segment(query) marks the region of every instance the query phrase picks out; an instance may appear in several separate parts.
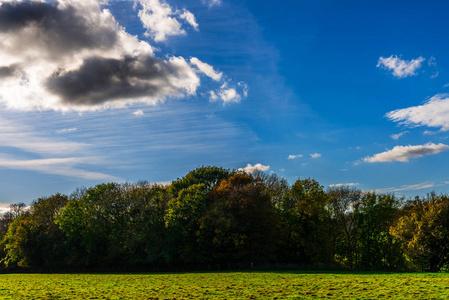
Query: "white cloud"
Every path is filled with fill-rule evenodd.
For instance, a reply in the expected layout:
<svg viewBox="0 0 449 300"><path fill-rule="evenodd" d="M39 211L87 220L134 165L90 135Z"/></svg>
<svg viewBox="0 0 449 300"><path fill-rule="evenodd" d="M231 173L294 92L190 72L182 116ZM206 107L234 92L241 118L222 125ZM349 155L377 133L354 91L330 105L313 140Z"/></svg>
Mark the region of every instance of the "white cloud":
<svg viewBox="0 0 449 300"><path fill-rule="evenodd" d="M142 6L142 8L138 14L144 26L147 30L146 35L152 37L157 42L166 40L168 36L186 35L186 33L178 19L184 20L197 30L198 28L194 15L189 11L184 9L183 11L173 10L171 6L164 1L156 0L137 0Z"/></svg>
<svg viewBox="0 0 449 300"><path fill-rule="evenodd" d="M449 83L448 83L444 85L443 88L445 88L449 87Z"/></svg>
<svg viewBox="0 0 449 300"><path fill-rule="evenodd" d="M445 151L449 150L449 146L441 143L439 144L428 143L424 145L406 146L396 146L391 150L384 152L376 154L371 157L367 157L362 160L365 162L371 163L382 162L391 162L395 161L402 162L408 162L410 158L416 158L421 157L427 155L436 154Z"/></svg>
<svg viewBox="0 0 449 300"><path fill-rule="evenodd" d="M222 77L223 73L215 71L213 67L210 65L201 61L195 57L192 57L190 60L191 64L195 65L198 69L199 71L203 73L207 76L211 78L216 81L220 81Z"/></svg>
<svg viewBox="0 0 449 300"><path fill-rule="evenodd" d="M257 171L262 171L264 172L269 170L270 168L270 166L265 166L259 163L254 165L249 164L244 168L239 168L238 171L243 171L249 174L251 174Z"/></svg>
<svg viewBox="0 0 449 300"><path fill-rule="evenodd" d="M144 114L143 110L140 109L132 113L133 115L138 116L143 116Z"/></svg>
<svg viewBox="0 0 449 300"><path fill-rule="evenodd" d="M402 136L407 133L409 132L407 131L403 131L405 132L402 132L398 134L392 134L390 137L395 140L397 140Z"/></svg>
<svg viewBox="0 0 449 300"><path fill-rule="evenodd" d="M240 102L241 98L241 97L234 88L228 88L227 85L223 85L219 91L218 90L218 94L221 99L224 103L236 102Z"/></svg>
<svg viewBox="0 0 449 300"><path fill-rule="evenodd" d="M425 104L408 108L395 110L387 113L386 117L395 122L400 122L401 124L441 128L442 131L449 131L449 94L437 94L428 100Z"/></svg>
<svg viewBox="0 0 449 300"><path fill-rule="evenodd" d="M217 100L218 100L218 95L214 92L216 91L209 91L209 98L211 102L213 102Z"/></svg>
<svg viewBox="0 0 449 300"><path fill-rule="evenodd" d="M156 57L152 45L126 32L125 28L121 27L109 10L102 8L101 4L108 1L94 0L66 0L52 1L32 0L27 2L17 1L9 1L10 5L0 6L0 15L14 15L16 18L4 18L0 27L0 104L10 109L29 111L39 110L72 111L82 112L124 107L138 103L155 105L171 98L177 98L195 95L201 83L197 73L198 69L222 85L214 91L216 98L211 93L211 100L220 100L225 103L238 102L248 94L248 86L243 81L233 86L230 79L223 80L224 75L197 58L193 58L188 61L184 58L168 55ZM193 14L186 9L180 10L174 9L163 0L135 0L135 7L146 31L155 41L163 41L172 36L187 34L182 25L188 24L197 30L198 25Z"/></svg>
<svg viewBox="0 0 449 300"><path fill-rule="evenodd" d="M0 103L11 109L27 111L37 110L76 111L88 111L125 106L134 103L144 103L153 105L172 97L182 97L195 94L201 82L195 71L183 57L168 56L164 59L154 56L152 45L129 34L120 26L110 11L102 8L97 0L79 0L41 1L35 0L28 2L13 1L10 5L0 6L0 15L14 15L16 18L4 18L0 30ZM142 18L150 17L148 22L156 22L154 33L160 41L176 31L165 30L171 20L170 14L181 15L188 22L192 23L192 18L188 11L174 12L168 4L154 0L142 1Z"/></svg>
<svg viewBox="0 0 449 300"><path fill-rule="evenodd" d="M322 156L321 154L317 153L312 153L314 154L310 154L310 157L314 159L319 158Z"/></svg>
<svg viewBox="0 0 449 300"><path fill-rule="evenodd" d="M343 187L350 186L348 187L354 186L358 186L361 184L357 183L339 183L337 184L332 184L328 186L331 187Z"/></svg>
<svg viewBox="0 0 449 300"><path fill-rule="evenodd" d="M300 154L298 155L290 155L289 154L288 159L291 160L298 158L302 158L304 156Z"/></svg>
<svg viewBox="0 0 449 300"><path fill-rule="evenodd" d="M189 11L185 9L184 9L182 14L179 15L180 18L185 20L188 23L196 30L198 30L199 25L198 24L196 21L195 16Z"/></svg>
<svg viewBox="0 0 449 300"><path fill-rule="evenodd" d="M10 205L12 204L4 203L0 203L0 216L2 216L6 213L10 211Z"/></svg>
<svg viewBox="0 0 449 300"><path fill-rule="evenodd" d="M226 81L218 90L214 91L209 91L209 98L213 103L213 101L222 100L224 104L231 103L236 103L240 102L242 98L243 93L243 97L247 97L248 91L247 85L243 83L239 83L238 86L242 89L241 94L237 91L235 87L229 87L228 83Z"/></svg>
<svg viewBox="0 0 449 300"><path fill-rule="evenodd" d="M387 58L380 57L378 61L377 67L393 71L393 76L399 78L403 78L416 75L416 71L420 68L422 64L425 60L422 56L415 59L409 60L409 61L401 59L395 55L393 55Z"/></svg>

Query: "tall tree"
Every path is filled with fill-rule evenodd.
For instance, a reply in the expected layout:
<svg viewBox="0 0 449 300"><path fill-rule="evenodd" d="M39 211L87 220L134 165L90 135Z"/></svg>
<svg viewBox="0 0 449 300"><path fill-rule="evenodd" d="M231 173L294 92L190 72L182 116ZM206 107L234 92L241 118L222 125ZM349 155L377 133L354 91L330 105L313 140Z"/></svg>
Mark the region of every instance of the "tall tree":
<svg viewBox="0 0 449 300"><path fill-rule="evenodd" d="M331 217L330 224L330 231L332 239L333 255L335 261L343 266L353 269L357 265L359 258L359 243L360 231L357 227L357 219L358 213L361 203L361 190L347 186L330 187L327 192L327 193L330 198L329 209Z"/></svg>
<svg viewBox="0 0 449 300"><path fill-rule="evenodd" d="M6 266L41 267L58 266L62 264L66 254L64 248L65 235L54 222L56 216L62 208L66 205L68 200L66 195L57 194L46 198L40 198L32 203L30 207L29 213L21 215L14 220L8 230L2 242L3 245L6 250L6 255L3 261Z"/></svg>
<svg viewBox="0 0 449 300"><path fill-rule="evenodd" d="M324 263L329 264L331 261L329 245L329 237L327 227L329 218L329 214L327 208L329 200L323 188L318 182L313 179L308 178L303 180L297 180L293 185L289 193L284 198L282 205L283 231L284 246L283 249L289 253L283 256L287 258L287 262L294 262L309 265L320 263Z"/></svg>
<svg viewBox="0 0 449 300"><path fill-rule="evenodd" d="M358 212L357 227L360 232L360 256L360 264L363 268L395 270L404 267L404 258L401 250L399 241L390 234L390 228L398 219L398 211L402 204L402 199L398 198L392 194L385 194L367 193L362 196L360 208Z"/></svg>
<svg viewBox="0 0 449 300"><path fill-rule="evenodd" d="M433 272L436 272L449 265L449 197L445 195L438 196L430 195L425 199L418 199L411 202L411 208L406 208L411 212L400 218L395 226L391 228L391 233L400 240L403 244L406 255L413 261L416 268Z"/></svg>
<svg viewBox="0 0 449 300"><path fill-rule="evenodd" d="M172 241L171 247L173 251L170 259L176 262L182 261L187 263L202 262L202 257L197 240L198 232L200 228L200 221L207 212L207 201L206 188L204 184L193 184L179 191L178 197L171 199L168 204L168 210L165 217L166 225L171 236L170 240Z"/></svg>
<svg viewBox="0 0 449 300"><path fill-rule="evenodd" d="M274 251L276 247L276 227L274 206L266 189L260 180L250 175L242 173L238 173L222 181L219 185L211 191L211 199L212 203L207 215L203 220L202 228L204 232L208 233L214 252L214 258L218 261L226 263L256 263L273 261L274 255Z"/></svg>

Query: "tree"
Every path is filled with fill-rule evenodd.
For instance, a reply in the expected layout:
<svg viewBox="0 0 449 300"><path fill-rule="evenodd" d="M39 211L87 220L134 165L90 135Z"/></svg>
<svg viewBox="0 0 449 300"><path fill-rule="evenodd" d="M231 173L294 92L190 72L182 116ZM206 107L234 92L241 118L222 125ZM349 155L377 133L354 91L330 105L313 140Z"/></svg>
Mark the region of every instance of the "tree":
<svg viewBox="0 0 449 300"><path fill-rule="evenodd" d="M5 213L1 218L0 216L0 240L5 235L7 231L9 226L14 219L25 213L26 213L26 207L25 203L20 202L22 203L11 204L10 207L9 211Z"/></svg>
<svg viewBox="0 0 449 300"><path fill-rule="evenodd" d="M219 184L222 180L227 178L232 175L232 172L226 169L210 166L202 166L190 172L182 178L172 182L171 191L175 198L181 190L193 185L198 184L203 184L205 192L209 191Z"/></svg>
<svg viewBox="0 0 449 300"><path fill-rule="evenodd" d="M202 220L202 233L211 243L211 249L213 249L213 256L217 261L225 263L254 263L269 262L273 260L276 247L276 226L274 206L261 180L245 173L238 173L224 180L210 192L211 205L207 215Z"/></svg>
<svg viewBox="0 0 449 300"><path fill-rule="evenodd" d="M3 246L5 247L6 255L3 261L6 266L37 267L43 267L58 266L62 264L66 254L64 250L65 235L54 222L55 217L68 201L67 196L59 194L45 198L40 198L32 203L30 207L29 213L18 216L11 224L2 242Z"/></svg>
<svg viewBox="0 0 449 300"><path fill-rule="evenodd" d="M436 196L432 194L426 199L418 199L410 202L407 208L410 212L399 219L395 226L391 227L391 233L402 242L406 255L411 259L414 264L415 268L426 270L432 272L437 272L448 265L449 261L449 197L446 195Z"/></svg>
<svg viewBox="0 0 449 300"><path fill-rule="evenodd" d="M327 192L328 196L330 197L329 210L331 218L329 224L329 230L331 234L332 253L335 261L342 265L352 269L357 265L359 258L359 236L360 232L357 226L357 221L358 211L360 207L361 191L355 188L347 186L330 187Z"/></svg>
<svg viewBox="0 0 449 300"><path fill-rule="evenodd" d="M399 209L402 203L401 199L396 197L392 194L385 194L367 193L362 196L360 207L358 211L357 226L360 232L360 265L364 268L397 270L403 268L405 264L399 241L390 233L390 227L397 221Z"/></svg>
<svg viewBox="0 0 449 300"><path fill-rule="evenodd" d="M128 188L125 194L130 204L129 215L130 213L130 223L128 235L128 244L126 248L129 252L129 264L157 264L164 263L168 260L170 251L168 241L169 234L165 224L165 217L170 199L169 187L142 182Z"/></svg>
<svg viewBox="0 0 449 300"><path fill-rule="evenodd" d="M327 228L329 217L327 206L329 200L323 188L318 182L313 179L308 178L303 180L297 180L291 188L290 192L285 197L282 204L283 231L284 249L285 254L283 256L287 258L287 262L294 262L309 265L321 263L325 263L329 264L331 261L329 245L329 236Z"/></svg>
<svg viewBox="0 0 449 300"><path fill-rule="evenodd" d="M180 190L177 197L170 200L168 204L168 210L164 220L171 236L172 244L172 250L171 260L180 261L188 263L197 262L201 262L202 256L197 241L197 237L200 226L200 219L206 214L207 208L207 201L206 188L204 184L194 184Z"/></svg>

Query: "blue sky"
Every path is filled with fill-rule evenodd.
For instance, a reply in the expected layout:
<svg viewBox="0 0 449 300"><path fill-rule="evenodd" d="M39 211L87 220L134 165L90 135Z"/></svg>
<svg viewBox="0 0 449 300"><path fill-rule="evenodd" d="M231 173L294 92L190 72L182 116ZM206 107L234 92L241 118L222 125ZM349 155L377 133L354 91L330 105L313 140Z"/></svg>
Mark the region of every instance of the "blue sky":
<svg viewBox="0 0 449 300"><path fill-rule="evenodd" d="M132 181L169 182L202 165L215 165L233 169L243 168L249 172L258 169L284 176L292 184L297 178L313 177L325 186L347 184L366 190L374 190L408 196L423 195L430 191L449 192L449 179L446 170L449 166L449 99L447 11L449 4L444 1L302 1L169 0L103 1L94 0L24 1L7 0L0 2L0 200L6 207L9 203L26 202L58 192L69 193L77 187L112 181Z"/></svg>

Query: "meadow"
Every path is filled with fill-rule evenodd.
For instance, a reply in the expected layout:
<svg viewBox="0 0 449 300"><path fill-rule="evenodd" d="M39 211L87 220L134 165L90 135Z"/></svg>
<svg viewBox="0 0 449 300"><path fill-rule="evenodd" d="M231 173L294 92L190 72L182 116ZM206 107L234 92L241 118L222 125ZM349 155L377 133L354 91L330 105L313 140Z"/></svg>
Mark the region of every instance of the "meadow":
<svg viewBox="0 0 449 300"><path fill-rule="evenodd" d="M449 299L449 273L349 273L345 272L325 273L293 272L283 271L281 272L229 272L193 273L125 274L0 274L0 299L193 299L308 299L380 299L384 298L405 299Z"/></svg>

